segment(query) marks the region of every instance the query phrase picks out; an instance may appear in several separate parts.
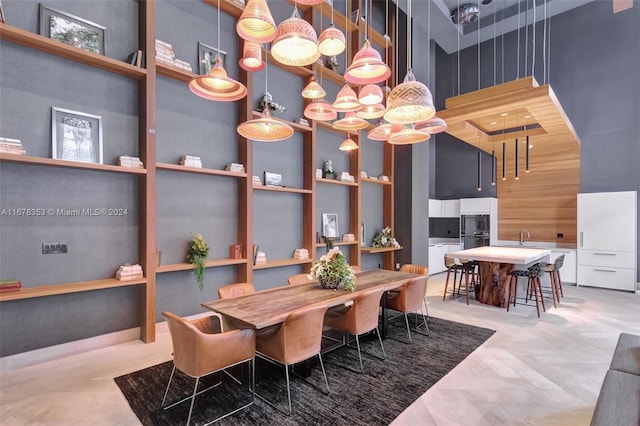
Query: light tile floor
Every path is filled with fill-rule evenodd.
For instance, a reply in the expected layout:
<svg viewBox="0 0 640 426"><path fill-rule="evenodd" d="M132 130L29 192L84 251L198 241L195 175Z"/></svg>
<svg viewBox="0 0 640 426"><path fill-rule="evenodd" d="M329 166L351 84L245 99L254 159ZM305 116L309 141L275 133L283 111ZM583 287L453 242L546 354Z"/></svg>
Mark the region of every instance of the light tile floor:
<svg viewBox="0 0 640 426"><path fill-rule="evenodd" d="M442 300L444 273L430 277L427 292L430 315L451 320L494 329L498 332L409 407L392 424L396 426L407 425L588 425L599 390L620 331L640 334L640 296L628 293L565 285L565 296L558 308L551 307L538 320L533 307L518 306L510 312L471 301L468 307L462 298ZM9 372L0 375L0 424L5 425L133 425L140 424L112 379L117 376L171 359L171 346L168 332L162 326L154 344L147 344L137 341L120 344Z"/></svg>

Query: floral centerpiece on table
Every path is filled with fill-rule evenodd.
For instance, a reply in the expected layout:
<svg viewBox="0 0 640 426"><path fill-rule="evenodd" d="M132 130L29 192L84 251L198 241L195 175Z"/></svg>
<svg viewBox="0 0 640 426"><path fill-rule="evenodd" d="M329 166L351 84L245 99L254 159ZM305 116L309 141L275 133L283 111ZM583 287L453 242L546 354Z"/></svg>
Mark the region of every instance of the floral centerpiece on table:
<svg viewBox="0 0 640 426"><path fill-rule="evenodd" d="M189 249L186 255L186 260L190 263L194 265L194 274L201 292L204 285L205 260L209 253L209 248L206 242L200 233L196 233L194 238L189 243Z"/></svg>
<svg viewBox="0 0 640 426"><path fill-rule="evenodd" d="M320 282L321 287L334 289L343 288L348 291L354 291L356 278L348 263L344 254L340 251L339 247L334 247L319 259L312 267L309 274L310 277L316 279Z"/></svg>
<svg viewBox="0 0 640 426"><path fill-rule="evenodd" d="M372 247L381 248L385 247L389 247L400 248L401 246L397 241L391 234L391 229L387 226L379 233L375 236L372 242Z"/></svg>

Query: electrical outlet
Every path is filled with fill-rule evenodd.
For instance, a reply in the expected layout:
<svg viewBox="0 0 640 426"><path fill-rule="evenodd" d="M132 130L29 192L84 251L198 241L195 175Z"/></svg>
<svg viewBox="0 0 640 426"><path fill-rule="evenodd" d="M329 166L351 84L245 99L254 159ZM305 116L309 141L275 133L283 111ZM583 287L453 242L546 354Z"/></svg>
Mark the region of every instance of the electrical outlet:
<svg viewBox="0 0 640 426"><path fill-rule="evenodd" d="M42 254L63 254L68 252L68 244L66 243L42 243Z"/></svg>
<svg viewBox="0 0 640 426"><path fill-rule="evenodd" d="M395 264L395 269L398 270L400 269L400 264L398 263Z"/></svg>

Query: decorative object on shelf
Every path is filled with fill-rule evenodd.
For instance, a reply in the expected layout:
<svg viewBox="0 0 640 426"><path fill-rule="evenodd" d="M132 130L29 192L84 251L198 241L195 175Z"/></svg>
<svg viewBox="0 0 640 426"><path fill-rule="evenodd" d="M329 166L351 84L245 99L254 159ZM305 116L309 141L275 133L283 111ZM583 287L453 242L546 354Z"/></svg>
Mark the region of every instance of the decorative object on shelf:
<svg viewBox="0 0 640 426"><path fill-rule="evenodd" d="M142 267L138 264L132 265L128 263L127 264L120 266L116 273L116 279L120 281L126 281L131 280L138 279L143 277L143 272Z"/></svg>
<svg viewBox="0 0 640 426"><path fill-rule="evenodd" d="M378 177L378 180L385 182L389 182L389 180L388 176L387 176L383 174Z"/></svg>
<svg viewBox="0 0 640 426"><path fill-rule="evenodd" d="M334 11L333 4L331 1L331 25L320 34L318 43L318 47L321 54L326 56L333 57L342 53L346 47L346 42L344 33L335 27L334 20Z"/></svg>
<svg viewBox="0 0 640 426"><path fill-rule="evenodd" d="M125 156L120 156L118 161L118 165L124 167L140 168L144 168L143 163L140 159L139 157Z"/></svg>
<svg viewBox="0 0 640 426"><path fill-rule="evenodd" d="M322 178L323 176L323 170L319 168L317 168L316 171L316 178Z"/></svg>
<svg viewBox="0 0 640 426"><path fill-rule="evenodd" d="M237 163L229 163L225 168L226 171L236 172L243 173L245 172L245 168L243 164Z"/></svg>
<svg viewBox="0 0 640 426"><path fill-rule="evenodd" d="M257 265L256 264L258 253L259 245L255 245L254 243L253 248L252 257L253 265Z"/></svg>
<svg viewBox="0 0 640 426"><path fill-rule="evenodd" d="M158 268L160 265L161 267L162 255L162 251L160 250L156 250L156 259Z"/></svg>
<svg viewBox="0 0 640 426"><path fill-rule="evenodd" d="M382 231L375 236L372 242L371 246L377 248L390 247L399 248L401 247L395 238L391 235L391 231L390 227L384 227Z"/></svg>
<svg viewBox="0 0 640 426"><path fill-rule="evenodd" d="M337 118L337 113L333 109L330 103L323 99L318 99L313 102L307 105L304 110L304 116L312 120L321 121L329 121L333 120Z"/></svg>
<svg viewBox="0 0 640 426"><path fill-rule="evenodd" d="M323 236L333 239L337 239L339 235L338 216L336 213L322 213L322 226Z"/></svg>
<svg viewBox="0 0 640 426"><path fill-rule="evenodd" d="M344 117L340 119L333 122L332 127L333 129L351 131L351 130L355 131L363 129L368 126L368 122L361 118L357 117L355 112L351 111L345 113Z"/></svg>
<svg viewBox="0 0 640 426"><path fill-rule="evenodd" d="M263 186L262 182L259 176L254 176L256 175L252 176L252 183L253 187L262 186Z"/></svg>
<svg viewBox="0 0 640 426"><path fill-rule="evenodd" d="M304 248L298 248L294 250L294 259L302 260L309 259L309 254L308 249Z"/></svg>
<svg viewBox="0 0 640 426"><path fill-rule="evenodd" d="M100 116L56 107L52 107L52 158L58 159L92 163L103 164L103 148L102 125L102 117Z"/></svg>
<svg viewBox="0 0 640 426"><path fill-rule="evenodd" d="M281 187L282 179L282 175L280 174L265 171L264 174L264 182L266 186L277 187Z"/></svg>
<svg viewBox="0 0 640 426"><path fill-rule="evenodd" d="M417 143L425 141L430 139L430 134L426 132L417 130L415 129L414 124L411 123L403 124L400 130L391 134L388 139L388 143L395 145L403 145Z"/></svg>
<svg viewBox="0 0 640 426"><path fill-rule="evenodd" d="M349 133L347 137L344 141L343 141L339 147L339 150L344 151L352 151L358 149L358 145L351 138Z"/></svg>
<svg viewBox="0 0 640 426"><path fill-rule="evenodd" d="M266 66L262 60L262 48L260 44L251 41L245 40L243 46L243 55L239 62L240 67L250 72L256 72L261 70Z"/></svg>
<svg viewBox="0 0 640 426"><path fill-rule="evenodd" d="M271 54L275 60L285 65L296 66L305 66L313 64L321 56L318 47L317 35L313 27L306 21L300 17L297 6L294 2L294 9L292 15L278 26L276 36L272 43L271 50Z"/></svg>
<svg viewBox="0 0 640 426"><path fill-rule="evenodd" d="M218 49L198 41L197 45L198 47L198 55L199 75L208 75L212 69L215 65L217 60L220 59L221 67L225 69L226 63L226 58L227 52Z"/></svg>
<svg viewBox="0 0 640 426"><path fill-rule="evenodd" d="M267 91L265 91L259 105L260 110L269 109L273 111L277 111L282 112L286 110L285 106L273 101L273 97L271 93Z"/></svg>
<svg viewBox="0 0 640 426"><path fill-rule="evenodd" d="M187 71L192 72L192 68L190 63L187 62L179 59L175 59L174 62L174 67L180 69L186 70ZM143 53L142 56L144 55Z"/></svg>
<svg viewBox="0 0 640 426"><path fill-rule="evenodd" d="M230 258L233 259L242 259L242 251L243 245L241 244L234 244L230 246Z"/></svg>
<svg viewBox="0 0 640 426"><path fill-rule="evenodd" d="M209 248L206 242L200 233L196 233L194 238L189 243L189 249L186 255L186 260L190 263L194 265L194 274L199 286L200 291L202 291L204 284L205 261L209 253Z"/></svg>
<svg viewBox="0 0 640 426"><path fill-rule="evenodd" d="M49 8L40 3L39 10L40 35L53 39L96 54L105 55L105 34L107 28L103 26L82 18L57 9Z"/></svg>
<svg viewBox="0 0 640 426"><path fill-rule="evenodd" d="M366 171L362 170L360 172L360 178L364 178L364 179L368 178L368 175Z"/></svg>
<svg viewBox="0 0 640 426"><path fill-rule="evenodd" d="M333 164L331 160L325 160L323 168L323 178L328 179L335 179L336 177L335 170L334 172Z"/></svg>
<svg viewBox="0 0 640 426"><path fill-rule="evenodd" d="M332 71L336 73L340 73L339 67L339 63L338 59L336 55L329 57L326 60L326 67L330 69Z"/></svg>
<svg viewBox="0 0 640 426"><path fill-rule="evenodd" d="M256 257L255 264L257 265L262 264L266 264L267 262L267 260L266 253L262 251L258 251Z"/></svg>
<svg viewBox="0 0 640 426"><path fill-rule="evenodd" d="M322 288L333 289L337 289L341 288L347 291L355 291L355 275L349 266L345 256L341 252L339 247L334 247L313 264L309 273L310 277L318 280Z"/></svg>
<svg viewBox="0 0 640 426"><path fill-rule="evenodd" d="M180 157L180 159L179 164L184 166L198 168L202 168L202 163L201 158L197 156L184 155Z"/></svg>
<svg viewBox="0 0 640 426"><path fill-rule="evenodd" d="M247 88L241 83L229 77L222 63L221 57L220 40L220 0L218 0L217 15L217 41L218 45L216 51L219 53L216 58L215 63L208 74L198 76L192 79L189 84L190 90L196 95L209 100L226 102L239 100L245 97L247 93Z"/></svg>
<svg viewBox="0 0 640 426"><path fill-rule="evenodd" d="M276 26L271 13L265 0L248 0L243 12L238 20L236 27L237 33L242 39L261 44L270 42L276 37Z"/></svg>
<svg viewBox="0 0 640 426"><path fill-rule="evenodd" d="M144 65L144 53L142 50L138 49L130 54L127 58L126 62L130 64L131 65L138 67L143 67ZM190 63L189 65L189 71L191 68Z"/></svg>
<svg viewBox="0 0 640 426"><path fill-rule="evenodd" d="M309 124L308 120L302 117L299 117L296 121L296 123L305 126L309 126Z"/></svg>
<svg viewBox="0 0 640 426"><path fill-rule="evenodd" d="M3 7L2 2L1 0L0 1L0 23L6 23L6 18Z"/></svg>
<svg viewBox="0 0 640 426"><path fill-rule="evenodd" d="M10 279L8 280L0 280L0 292L4 292L19 291L22 286L22 282L14 279ZM1 8L1 3L0 6Z"/></svg>
<svg viewBox="0 0 640 426"><path fill-rule="evenodd" d="M175 54L172 45L159 39L155 39L155 56L156 62L163 63L171 66L175 66Z"/></svg>
<svg viewBox="0 0 640 426"><path fill-rule="evenodd" d="M366 238L366 225L363 223L361 223L360 232L360 246L362 247L366 246L366 242L365 244Z"/></svg>
<svg viewBox="0 0 640 426"><path fill-rule="evenodd" d="M351 183L355 182L355 177L347 172L341 172L341 174L339 180L343 182L351 182ZM356 148L357 150L357 145Z"/></svg>
<svg viewBox="0 0 640 426"><path fill-rule="evenodd" d="M354 90L346 83L338 93L335 101L332 106L334 111L339 112L349 112L358 110L362 107L358 100L357 96Z"/></svg>
<svg viewBox="0 0 640 426"><path fill-rule="evenodd" d="M0 137L0 153L12 154L17 155L26 155L26 151L23 147L20 139L7 138L5 137Z"/></svg>
<svg viewBox="0 0 640 426"><path fill-rule="evenodd" d="M348 233L346 234L344 234L342 240L344 242L356 242L354 234Z"/></svg>

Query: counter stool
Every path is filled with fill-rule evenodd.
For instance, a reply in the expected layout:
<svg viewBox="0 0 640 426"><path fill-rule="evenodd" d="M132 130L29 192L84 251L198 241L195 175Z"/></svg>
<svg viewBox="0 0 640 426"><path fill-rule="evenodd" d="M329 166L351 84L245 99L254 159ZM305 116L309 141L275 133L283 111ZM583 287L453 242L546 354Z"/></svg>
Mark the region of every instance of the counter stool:
<svg viewBox="0 0 640 426"><path fill-rule="evenodd" d="M465 277L466 300L467 306L469 303L469 273L471 273L475 267L472 262L466 259L460 259L461 264L456 263L454 259L446 255L445 254L444 260L447 271L445 286L443 297L443 302L446 298L450 274L452 270L454 273L453 284L453 288L451 292L452 296L456 294L456 280L458 271L460 271L460 276L457 290L457 294L460 295L460 290L462 286L462 278ZM472 284L475 284L475 279L472 275Z"/></svg>
<svg viewBox="0 0 640 426"><path fill-rule="evenodd" d="M550 277L550 291L553 298L554 306L556 308L556 301L560 304L560 298L563 294L559 270L563 265L565 256L566 255L562 254L555 260L553 264L547 264L543 271L549 273Z"/></svg>
<svg viewBox="0 0 640 426"><path fill-rule="evenodd" d="M528 282L527 287L524 299L525 303L519 303L522 304L526 304L533 293L535 300L538 319L540 316L540 312L539 305L541 302L543 311L546 311L540 281L540 276L542 272L543 264L541 263L537 263L525 270L514 270L509 273L510 277L507 298L507 310L508 312L512 301L514 306L516 306L518 278L521 277L528 277ZM538 293L541 300L538 299Z"/></svg>

